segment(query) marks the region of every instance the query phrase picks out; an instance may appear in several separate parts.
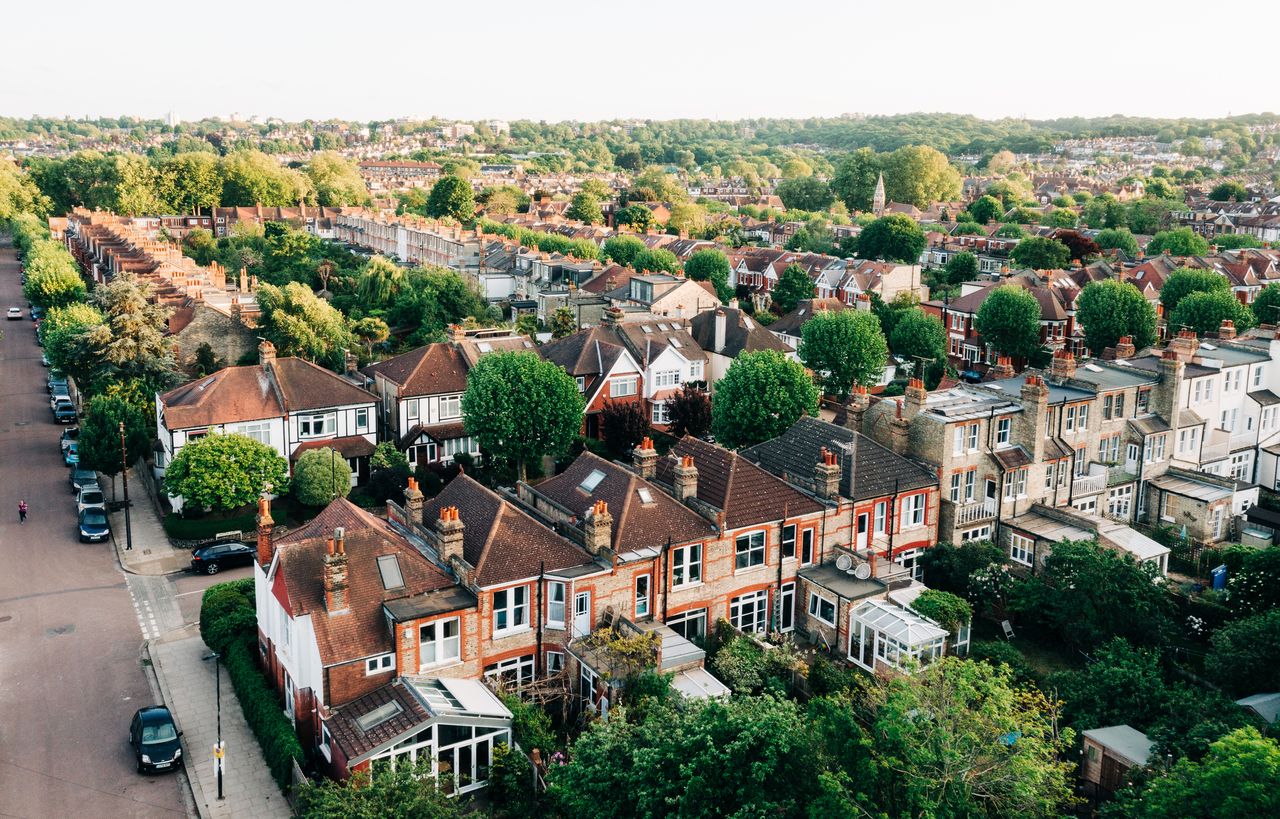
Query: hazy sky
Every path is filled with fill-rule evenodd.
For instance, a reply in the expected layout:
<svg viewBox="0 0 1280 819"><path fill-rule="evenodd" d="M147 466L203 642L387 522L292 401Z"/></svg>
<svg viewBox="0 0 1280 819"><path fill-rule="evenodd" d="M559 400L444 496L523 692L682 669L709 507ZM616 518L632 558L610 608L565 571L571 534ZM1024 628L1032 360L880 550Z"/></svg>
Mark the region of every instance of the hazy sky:
<svg viewBox="0 0 1280 819"><path fill-rule="evenodd" d="M724 118L950 111L989 117L1095 115L1215 116L1280 109L1280 92L1268 70L1264 33L1280 31L1280 0L1246 0L1216 7L1189 1L1118 0L913 2L707 0L460 2L223 0L214 3L66 0L7 4L0 18L0 115L162 115L171 110L188 119L234 112L296 119L337 117L363 120L425 115L470 119Z"/></svg>

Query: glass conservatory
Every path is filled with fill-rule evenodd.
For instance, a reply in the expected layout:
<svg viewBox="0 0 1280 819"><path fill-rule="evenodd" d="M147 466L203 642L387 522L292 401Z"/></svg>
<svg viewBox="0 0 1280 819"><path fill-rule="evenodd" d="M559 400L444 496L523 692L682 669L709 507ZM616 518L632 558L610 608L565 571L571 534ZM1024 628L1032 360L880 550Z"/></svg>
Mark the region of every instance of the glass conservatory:
<svg viewBox="0 0 1280 819"><path fill-rule="evenodd" d="M858 603L850 612L850 637L847 657L851 662L869 671L890 669L905 670L923 665L943 656L948 632L933 620L886 601L873 599Z"/></svg>

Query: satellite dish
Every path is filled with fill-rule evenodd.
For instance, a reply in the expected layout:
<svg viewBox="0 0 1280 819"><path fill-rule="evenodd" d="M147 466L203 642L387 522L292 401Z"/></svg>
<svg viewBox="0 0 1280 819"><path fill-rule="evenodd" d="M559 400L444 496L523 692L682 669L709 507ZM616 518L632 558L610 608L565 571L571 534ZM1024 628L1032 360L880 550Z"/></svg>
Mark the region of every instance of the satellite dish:
<svg viewBox="0 0 1280 819"><path fill-rule="evenodd" d="M852 566L852 561L849 555L845 554L841 554L837 557L836 564L836 568L841 571L846 571Z"/></svg>
<svg viewBox="0 0 1280 819"><path fill-rule="evenodd" d="M871 569L869 564L865 563L860 563L855 570L854 575L857 579L866 580L871 577Z"/></svg>

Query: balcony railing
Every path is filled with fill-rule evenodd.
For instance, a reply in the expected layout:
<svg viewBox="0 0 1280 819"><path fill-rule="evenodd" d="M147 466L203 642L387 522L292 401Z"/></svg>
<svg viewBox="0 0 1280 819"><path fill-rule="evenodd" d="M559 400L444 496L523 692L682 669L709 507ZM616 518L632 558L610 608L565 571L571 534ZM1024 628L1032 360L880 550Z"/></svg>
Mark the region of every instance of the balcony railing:
<svg viewBox="0 0 1280 819"><path fill-rule="evenodd" d="M988 499L983 501L961 505L955 504L955 525L967 525L994 518L996 514L996 504L994 500Z"/></svg>

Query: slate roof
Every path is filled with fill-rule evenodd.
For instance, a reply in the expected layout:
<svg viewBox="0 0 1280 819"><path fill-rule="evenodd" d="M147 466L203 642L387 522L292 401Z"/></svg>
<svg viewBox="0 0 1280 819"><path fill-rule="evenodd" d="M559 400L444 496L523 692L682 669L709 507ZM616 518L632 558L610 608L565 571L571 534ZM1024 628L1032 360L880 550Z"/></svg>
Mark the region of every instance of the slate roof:
<svg viewBox="0 0 1280 819"><path fill-rule="evenodd" d="M583 517L596 500L604 500L613 519L612 542L615 551L621 552L663 545L670 537L671 543L683 543L715 536L715 528L710 522L669 495L663 490L624 467L584 451L565 471L534 486L533 491ZM595 469L605 474L590 494L579 487ZM638 491L646 488L651 502L645 503Z"/></svg>
<svg viewBox="0 0 1280 819"><path fill-rule="evenodd" d="M741 454L687 435L672 448L670 457L659 460L657 479L667 485L672 485L677 457L692 456L698 472L697 499L724 512L725 528L732 529L818 512L824 508L819 502L757 465Z"/></svg>
<svg viewBox="0 0 1280 819"><path fill-rule="evenodd" d="M512 503L480 484L465 473L458 475L440 494L424 503L423 522L433 526L442 507L458 507L460 521L464 524L463 557L474 569L473 580L481 587L498 585L537 576L541 565L549 572L590 564L594 560L585 550L562 537Z"/></svg>
<svg viewBox="0 0 1280 819"><path fill-rule="evenodd" d="M383 612L383 602L419 595L454 585L453 578L428 560L382 520L342 498L338 498L309 523L276 540L278 564L272 582L276 597L284 596L289 612L295 617L310 613L323 666L335 665L394 650ZM328 539L338 526L344 528L348 585L346 610L332 613L326 611L323 582ZM404 585L400 589L384 589L376 558L384 555L396 555Z"/></svg>
<svg viewBox="0 0 1280 819"><path fill-rule="evenodd" d="M814 473L824 447L839 454L842 461L841 496L857 500L885 497L893 494L938 485L938 478L932 469L895 453L866 436L816 418L806 416L801 418L788 430L780 436L741 451L741 455L772 473L798 486L809 488L813 486ZM854 469L848 469L850 448L853 452Z"/></svg>
<svg viewBox="0 0 1280 819"><path fill-rule="evenodd" d="M838 298L828 297L801 300L793 310L785 314L769 325L768 330L773 333L799 336L801 327L811 319L816 314L824 311L837 312L851 308Z"/></svg>
<svg viewBox="0 0 1280 819"><path fill-rule="evenodd" d="M744 352L754 352L762 350L772 350L789 353L792 349L772 332L738 309L728 308L719 308L713 311L704 311L690 320L690 334L704 351L723 355L733 358ZM725 328L723 349L715 349L717 314L724 313Z"/></svg>
<svg viewBox="0 0 1280 819"><path fill-rule="evenodd" d="M276 359L270 366L255 365L226 368L160 395L165 426L171 430L275 418L295 412L357 404L370 404L377 401L372 394L356 386L337 374L299 358L287 357Z"/></svg>

